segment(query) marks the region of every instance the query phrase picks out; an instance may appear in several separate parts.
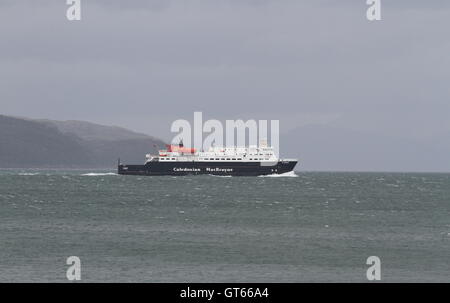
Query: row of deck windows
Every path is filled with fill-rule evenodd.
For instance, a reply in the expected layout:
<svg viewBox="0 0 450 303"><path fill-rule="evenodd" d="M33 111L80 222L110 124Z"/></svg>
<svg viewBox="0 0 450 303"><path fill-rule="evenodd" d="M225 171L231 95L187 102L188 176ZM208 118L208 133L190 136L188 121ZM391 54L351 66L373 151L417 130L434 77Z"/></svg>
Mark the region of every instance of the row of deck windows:
<svg viewBox="0 0 450 303"><path fill-rule="evenodd" d="M242 158L201 158L198 160L220 160L224 161L233 160L242 160ZM265 160L262 158L249 158L249 160ZM266 160L268 160L267 158Z"/></svg>
<svg viewBox="0 0 450 303"><path fill-rule="evenodd" d="M235 160L242 160L242 158L199 158L199 160L218 160L226 161ZM176 160L176 158L169 158L161 157L160 159L161 161L165 161ZM265 159L259 158L250 158L249 160L263 160ZM266 160L268 160L267 158Z"/></svg>
<svg viewBox="0 0 450 303"><path fill-rule="evenodd" d="M242 158L200 158L200 160L220 160L224 161L235 160L242 160Z"/></svg>

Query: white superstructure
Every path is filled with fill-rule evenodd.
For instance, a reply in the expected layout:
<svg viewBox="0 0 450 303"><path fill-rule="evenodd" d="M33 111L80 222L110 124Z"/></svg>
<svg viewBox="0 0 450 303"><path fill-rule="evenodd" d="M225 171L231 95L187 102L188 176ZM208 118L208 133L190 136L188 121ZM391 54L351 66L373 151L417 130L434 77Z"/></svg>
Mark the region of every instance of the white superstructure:
<svg viewBox="0 0 450 303"><path fill-rule="evenodd" d="M158 156L146 155L147 162L154 161L182 161L217 162L230 161L261 162L275 162L279 160L274 151L274 149L266 144L262 143L258 146L240 147L211 147L206 151L197 151L194 149L188 148L184 148L181 142L179 146L175 145L171 145L165 150L160 150Z"/></svg>

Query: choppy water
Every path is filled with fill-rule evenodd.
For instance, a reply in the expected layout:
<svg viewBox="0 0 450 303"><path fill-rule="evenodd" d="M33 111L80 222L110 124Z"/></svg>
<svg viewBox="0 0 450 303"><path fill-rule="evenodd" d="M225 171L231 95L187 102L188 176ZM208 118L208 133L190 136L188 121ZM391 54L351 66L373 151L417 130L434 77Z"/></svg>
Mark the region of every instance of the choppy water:
<svg viewBox="0 0 450 303"><path fill-rule="evenodd" d="M298 177L267 178L198 176L194 177L144 177L120 176L92 171L13 171L0 171L0 282L66 281L66 258L73 255L80 257L82 265L82 281L105 282L143 281L148 282L301 282L305 281L366 282L367 256L379 256L382 264L382 281L450 281L450 174L332 173L299 173Z"/></svg>

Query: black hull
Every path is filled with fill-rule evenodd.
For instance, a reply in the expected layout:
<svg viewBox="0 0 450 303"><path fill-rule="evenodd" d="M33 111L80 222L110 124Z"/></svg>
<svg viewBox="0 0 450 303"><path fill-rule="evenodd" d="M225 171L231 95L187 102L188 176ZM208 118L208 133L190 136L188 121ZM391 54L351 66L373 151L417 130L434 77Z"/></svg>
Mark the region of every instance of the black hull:
<svg viewBox="0 0 450 303"><path fill-rule="evenodd" d="M287 173L293 170L297 163L297 161L280 161L267 165L263 165L259 162L182 162L150 162L144 165L128 165L118 164L118 174L125 175L137 175L154 176L169 175L173 176L194 175L206 175L235 176L255 176Z"/></svg>

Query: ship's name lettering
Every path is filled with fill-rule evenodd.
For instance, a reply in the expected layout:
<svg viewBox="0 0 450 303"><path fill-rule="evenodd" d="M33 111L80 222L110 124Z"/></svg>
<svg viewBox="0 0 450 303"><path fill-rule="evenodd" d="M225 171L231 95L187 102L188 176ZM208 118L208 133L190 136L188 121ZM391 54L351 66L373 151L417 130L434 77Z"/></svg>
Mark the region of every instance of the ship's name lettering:
<svg viewBox="0 0 450 303"><path fill-rule="evenodd" d="M206 171L211 172L231 172L234 170L231 168L208 168L210 167L206 168Z"/></svg>
<svg viewBox="0 0 450 303"><path fill-rule="evenodd" d="M200 172L200 169L198 168L173 168L173 171L191 171Z"/></svg>

